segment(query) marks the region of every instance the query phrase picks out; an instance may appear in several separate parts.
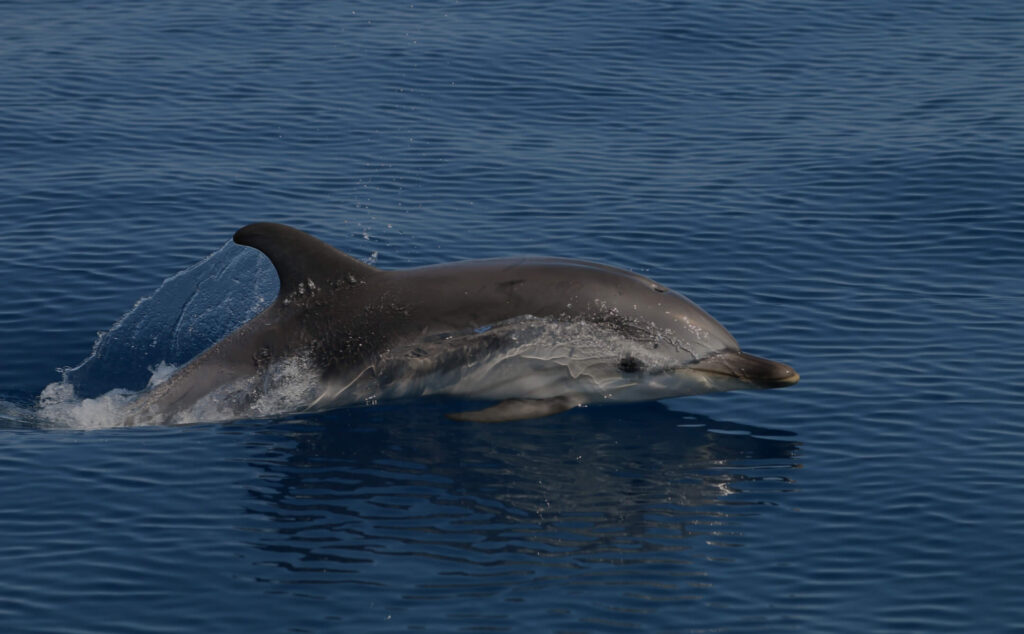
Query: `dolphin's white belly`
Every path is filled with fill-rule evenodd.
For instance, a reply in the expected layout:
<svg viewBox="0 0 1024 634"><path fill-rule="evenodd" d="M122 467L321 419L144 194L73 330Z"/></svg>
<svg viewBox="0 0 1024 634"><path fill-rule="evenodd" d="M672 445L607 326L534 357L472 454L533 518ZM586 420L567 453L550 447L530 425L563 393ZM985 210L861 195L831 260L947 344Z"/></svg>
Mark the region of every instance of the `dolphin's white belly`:
<svg viewBox="0 0 1024 634"><path fill-rule="evenodd" d="M585 374L574 376L571 368L556 361L519 356L485 360L471 367L439 377L437 383L423 391L423 395L437 394L499 400L514 398L544 399L567 394L594 397L602 392L601 381Z"/></svg>
<svg viewBox="0 0 1024 634"><path fill-rule="evenodd" d="M486 400L571 398L578 403L638 401L712 392L727 388L715 386L709 375L670 368L671 357L655 354L607 326L527 317L468 333L422 337L397 346L331 380L323 380L318 369L309 359L291 358L275 363L263 373L237 380L209 393L176 419L180 422L278 414L289 411L314 410L392 399L444 395ZM627 357L642 365L644 371L624 372L619 363Z"/></svg>
<svg viewBox="0 0 1024 634"><path fill-rule="evenodd" d="M630 339L605 326L578 322L569 323L531 317L516 320L472 333L421 339L389 351L372 367L362 370L357 378L333 385L324 391L333 406L363 401L436 395L447 395L492 400L519 399L545 399L571 395L581 402L634 401L714 391L704 378L656 371L669 360L654 357ZM619 370L619 362L625 356L645 356L646 372L630 374Z"/></svg>

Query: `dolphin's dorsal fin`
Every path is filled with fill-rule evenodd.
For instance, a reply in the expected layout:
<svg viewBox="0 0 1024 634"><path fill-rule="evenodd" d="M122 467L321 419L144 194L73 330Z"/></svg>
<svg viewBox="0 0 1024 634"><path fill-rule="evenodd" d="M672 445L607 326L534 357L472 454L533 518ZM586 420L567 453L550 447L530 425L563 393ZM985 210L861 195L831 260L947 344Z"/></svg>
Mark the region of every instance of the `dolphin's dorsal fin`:
<svg viewBox="0 0 1024 634"><path fill-rule="evenodd" d="M311 281L320 286L340 281L349 284L364 282L381 271L345 254L322 241L302 231L286 225L267 222L248 224L234 233L234 241L239 244L256 248L265 254L272 261L280 280L279 297L286 297L299 290L301 284Z"/></svg>

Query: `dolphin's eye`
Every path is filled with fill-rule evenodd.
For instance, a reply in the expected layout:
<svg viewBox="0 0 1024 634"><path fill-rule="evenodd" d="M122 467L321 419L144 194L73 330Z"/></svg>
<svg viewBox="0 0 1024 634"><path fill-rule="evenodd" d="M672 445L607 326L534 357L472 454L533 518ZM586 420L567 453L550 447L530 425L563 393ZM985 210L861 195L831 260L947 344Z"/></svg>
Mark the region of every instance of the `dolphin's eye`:
<svg viewBox="0 0 1024 634"><path fill-rule="evenodd" d="M624 373L634 373L639 372L644 368L644 363L629 354L621 359L618 365L619 370Z"/></svg>

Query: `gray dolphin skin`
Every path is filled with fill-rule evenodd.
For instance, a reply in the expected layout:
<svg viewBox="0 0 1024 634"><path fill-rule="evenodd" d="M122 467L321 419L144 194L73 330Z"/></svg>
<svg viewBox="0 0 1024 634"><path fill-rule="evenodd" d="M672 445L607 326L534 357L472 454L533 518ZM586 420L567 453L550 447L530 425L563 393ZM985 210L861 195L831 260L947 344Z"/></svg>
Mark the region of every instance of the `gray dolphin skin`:
<svg viewBox="0 0 1024 634"><path fill-rule="evenodd" d="M127 424L181 422L326 409L348 404L438 394L498 401L485 409L448 415L451 419L492 422L541 417L586 404L657 399L729 390L785 387L796 383L800 376L788 365L745 354L725 328L690 300L645 277L605 265L560 258L509 258L466 261L394 271L376 269L297 229L285 225L261 222L242 227L234 236L234 242L261 250L272 262L280 279L279 295L268 308L134 401Z"/></svg>

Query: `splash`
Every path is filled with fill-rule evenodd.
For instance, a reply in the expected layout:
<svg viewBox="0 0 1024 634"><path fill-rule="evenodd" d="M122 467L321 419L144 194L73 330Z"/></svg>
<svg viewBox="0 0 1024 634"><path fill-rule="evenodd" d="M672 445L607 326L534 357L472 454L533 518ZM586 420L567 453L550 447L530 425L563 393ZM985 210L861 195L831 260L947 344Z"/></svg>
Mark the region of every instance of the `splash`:
<svg viewBox="0 0 1024 634"><path fill-rule="evenodd" d="M99 335L89 356L76 366L61 369L62 379L46 386L39 395L37 406L31 417L42 426L91 429L124 426L129 406L141 392L166 380L175 369L263 310L276 296L278 282L270 261L254 251L228 242L219 249L199 262L167 279L152 295L141 299L107 331Z"/></svg>
<svg viewBox="0 0 1024 634"><path fill-rule="evenodd" d="M117 388L95 398L78 398L72 385L65 382L54 382L45 387L40 395L36 415L41 423L49 423L49 426L83 429L99 429L122 426L126 411L137 393L127 389Z"/></svg>
<svg viewBox="0 0 1024 634"><path fill-rule="evenodd" d="M90 355L76 366L62 369L63 382L71 384L79 397L94 397L116 388L138 391L146 386L151 377L151 369L163 364L181 365L254 316L272 301L277 291L277 278L269 261L255 251L227 242L218 250L194 265L165 280L153 294L140 300L106 332L100 334Z"/></svg>

